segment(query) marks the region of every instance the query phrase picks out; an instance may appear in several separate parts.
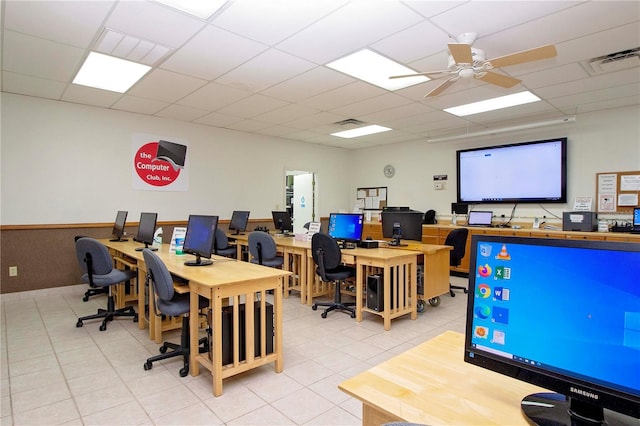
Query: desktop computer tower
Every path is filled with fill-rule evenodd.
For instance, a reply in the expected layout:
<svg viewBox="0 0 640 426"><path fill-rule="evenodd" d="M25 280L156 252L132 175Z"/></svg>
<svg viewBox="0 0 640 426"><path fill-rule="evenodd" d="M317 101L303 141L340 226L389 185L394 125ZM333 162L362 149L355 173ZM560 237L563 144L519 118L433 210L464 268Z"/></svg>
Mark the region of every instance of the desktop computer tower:
<svg viewBox="0 0 640 426"><path fill-rule="evenodd" d="M233 362L233 314L234 306L228 306L222 308L222 364L226 365ZM246 307L245 304L239 304L239 360L242 361L246 359L245 336L245 311ZM273 305L266 302L266 333L267 337L266 346L266 350L267 354L273 353ZM254 355L261 356L260 350L261 346L260 321L260 302L256 301L254 304ZM213 358L211 352L209 357Z"/></svg>
<svg viewBox="0 0 640 426"><path fill-rule="evenodd" d="M383 277L380 273L379 274L367 276L366 293L366 308L379 312L383 312L385 308L384 305L384 292ZM391 288L390 300L392 305L393 303L394 295L393 288Z"/></svg>

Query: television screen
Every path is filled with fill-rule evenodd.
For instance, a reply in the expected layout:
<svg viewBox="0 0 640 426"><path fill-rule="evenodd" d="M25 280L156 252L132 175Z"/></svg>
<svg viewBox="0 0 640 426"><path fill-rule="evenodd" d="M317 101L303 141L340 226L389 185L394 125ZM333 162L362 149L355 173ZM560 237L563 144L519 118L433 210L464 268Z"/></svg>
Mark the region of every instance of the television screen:
<svg viewBox="0 0 640 426"><path fill-rule="evenodd" d="M188 266L198 266L209 265L213 263L210 259L214 248L215 235L218 221L218 216L199 215L190 215L188 221L183 247L183 252L195 255L197 259L184 262Z"/></svg>
<svg viewBox="0 0 640 426"><path fill-rule="evenodd" d="M127 239L123 239L125 225L128 212L126 211L118 211L116 217L112 230L112 235L115 237L109 241L115 242L120 241L127 241Z"/></svg>
<svg viewBox="0 0 640 426"><path fill-rule="evenodd" d="M329 218L328 231L328 235L335 239L347 242L360 242L362 238L363 227L364 223L364 213L331 213Z"/></svg>
<svg viewBox="0 0 640 426"><path fill-rule="evenodd" d="M394 228L396 229L395 233L400 232L400 239L422 241L422 231L423 213L419 211L411 210L409 211L383 211L381 215L382 219L382 229L384 238L397 238L397 235L394 235Z"/></svg>
<svg viewBox="0 0 640 426"><path fill-rule="evenodd" d="M523 400L522 410L538 424L553 424L541 419L556 416L554 406L559 410L563 424L584 424L569 422L567 407L576 414L589 418L606 416L612 425L619 415L610 410L636 417L640 416L640 267L640 244L621 242L473 235L471 243L469 285L465 345L465 361L562 394L536 394Z"/></svg>
<svg viewBox="0 0 640 426"><path fill-rule="evenodd" d="M158 249L150 247L153 243L153 241L156 225L157 217L157 213L141 212L136 238L134 240L145 244L145 247L136 248L137 251L141 251L145 248L149 248L154 251Z"/></svg>
<svg viewBox="0 0 640 426"><path fill-rule="evenodd" d="M281 232L293 232L293 226L290 213L286 211L272 211L272 216L274 224L275 229Z"/></svg>
<svg viewBox="0 0 640 426"><path fill-rule="evenodd" d="M566 162L567 138L558 139L530 142L457 151L457 203L566 203Z"/></svg>
<svg viewBox="0 0 640 426"><path fill-rule="evenodd" d="M233 211L229 226L229 230L235 230L235 234L237 235L241 233L245 232L247 226L250 213L249 211Z"/></svg>

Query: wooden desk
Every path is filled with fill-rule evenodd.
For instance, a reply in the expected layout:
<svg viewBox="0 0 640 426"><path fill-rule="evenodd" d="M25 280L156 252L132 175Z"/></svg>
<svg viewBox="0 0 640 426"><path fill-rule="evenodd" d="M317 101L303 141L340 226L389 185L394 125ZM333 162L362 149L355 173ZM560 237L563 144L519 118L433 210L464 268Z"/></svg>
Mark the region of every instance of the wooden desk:
<svg viewBox="0 0 640 426"><path fill-rule="evenodd" d="M341 383L338 388L363 402L362 425L377 425L394 421L402 421L434 425L452 424L457 425L486 425L490 424L511 425L528 424L520 410L520 399L529 394L546 390L463 362L464 334L448 331L426 342Z"/></svg>
<svg viewBox="0 0 640 426"><path fill-rule="evenodd" d="M219 256L213 256L214 265L199 267L186 266L183 262L191 256L169 253L169 244L163 244L161 248L156 252L171 273L189 281L190 303L190 318L198 318L198 296L209 298L212 314L212 354L199 354L198 348L199 332L199 321L190 320L190 371L192 376L199 375L200 364L211 371L213 378L213 393L216 397L222 394L222 379L273 362L277 373L283 371L282 291L283 281L290 273L286 271L261 266ZM255 315L253 309L245 309L244 334L245 360L240 361L240 324L239 309L233 309L231 343L233 347L233 361L229 364L222 366L223 325L222 310L223 305L238 306L243 303L247 306L254 306L255 301L259 301L260 327L255 331ZM144 277L146 269L142 252L134 251L140 245L135 243L121 242L111 243L107 246L136 260L140 276ZM268 290L274 290L273 300L273 352L267 355L266 342L272 332L266 328L266 303ZM260 356L255 353L254 344L257 332L261 339ZM139 299L139 313L145 312L144 292L139 292L143 295ZM150 328L154 328L154 321L149 321Z"/></svg>

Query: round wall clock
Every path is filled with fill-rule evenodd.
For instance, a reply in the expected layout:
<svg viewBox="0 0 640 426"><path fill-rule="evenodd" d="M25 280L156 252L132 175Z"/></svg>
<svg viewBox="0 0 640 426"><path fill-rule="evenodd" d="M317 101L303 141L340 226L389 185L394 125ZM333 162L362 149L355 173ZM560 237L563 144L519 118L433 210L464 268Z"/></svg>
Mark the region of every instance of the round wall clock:
<svg viewBox="0 0 640 426"><path fill-rule="evenodd" d="M386 177L389 178L393 177L395 173L395 167L389 164L384 166L383 172Z"/></svg>

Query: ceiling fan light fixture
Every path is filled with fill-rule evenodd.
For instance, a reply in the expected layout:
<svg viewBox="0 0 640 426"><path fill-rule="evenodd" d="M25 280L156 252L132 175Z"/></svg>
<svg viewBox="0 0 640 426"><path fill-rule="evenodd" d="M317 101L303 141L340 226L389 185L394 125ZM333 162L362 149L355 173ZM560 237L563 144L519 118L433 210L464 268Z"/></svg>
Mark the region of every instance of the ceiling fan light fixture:
<svg viewBox="0 0 640 426"><path fill-rule="evenodd" d="M473 69L471 68L465 68L459 71L459 76L464 79L472 79L475 73Z"/></svg>
<svg viewBox="0 0 640 426"><path fill-rule="evenodd" d="M485 100L449 108L444 109L445 112L461 117L501 109L516 106L539 101L541 100L538 96L528 91L524 91L513 94Z"/></svg>

